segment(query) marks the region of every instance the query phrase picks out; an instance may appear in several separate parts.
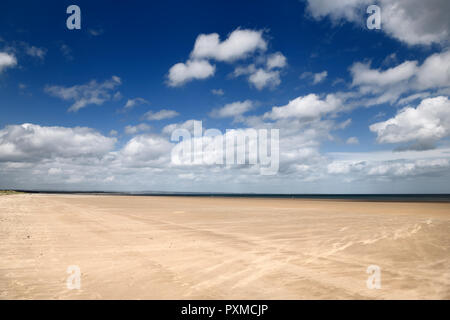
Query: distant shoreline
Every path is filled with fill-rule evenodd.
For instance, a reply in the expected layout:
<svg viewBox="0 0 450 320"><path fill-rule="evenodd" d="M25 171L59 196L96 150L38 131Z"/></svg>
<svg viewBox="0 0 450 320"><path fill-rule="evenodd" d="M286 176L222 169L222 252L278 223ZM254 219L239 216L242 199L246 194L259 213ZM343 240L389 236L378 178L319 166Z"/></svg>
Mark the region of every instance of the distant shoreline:
<svg viewBox="0 0 450 320"><path fill-rule="evenodd" d="M228 193L176 192L120 192L98 191L65 191L43 190L20 190L16 189L15 192L38 194L70 194L93 195L106 195L129 196L148 196L171 197L206 197L229 198L256 198L279 199L294 199L317 200L352 201L377 202L450 202L450 194L273 194L251 193Z"/></svg>

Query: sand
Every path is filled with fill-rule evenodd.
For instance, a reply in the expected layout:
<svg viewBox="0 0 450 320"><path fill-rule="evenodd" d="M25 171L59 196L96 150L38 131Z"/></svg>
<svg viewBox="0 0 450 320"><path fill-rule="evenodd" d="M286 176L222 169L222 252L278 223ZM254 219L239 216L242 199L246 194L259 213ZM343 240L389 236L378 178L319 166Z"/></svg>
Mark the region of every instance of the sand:
<svg viewBox="0 0 450 320"><path fill-rule="evenodd" d="M0 196L0 299L450 299L450 203L397 203L278 199L219 198L17 194ZM81 288L70 290L67 286L67 267L77 265L81 271ZM380 267L381 289L368 289L366 282L370 275L366 272L370 264Z"/></svg>

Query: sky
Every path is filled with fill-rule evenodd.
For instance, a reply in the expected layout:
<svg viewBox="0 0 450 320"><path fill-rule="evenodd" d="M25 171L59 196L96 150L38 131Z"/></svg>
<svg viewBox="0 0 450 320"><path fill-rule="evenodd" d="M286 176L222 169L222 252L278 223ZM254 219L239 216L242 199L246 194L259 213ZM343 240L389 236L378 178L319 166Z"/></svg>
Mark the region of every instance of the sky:
<svg viewBox="0 0 450 320"><path fill-rule="evenodd" d="M375 1L358 0L340 1L325 0L247 1L16 1L2 0L0 6L0 189L64 190L294 193L450 193L450 19L450 4L447 0ZM194 126L201 124L203 129L218 129L226 140L226 131L279 130L277 172L270 175L261 174L261 163L230 164L173 162L173 150L183 144L170 138L175 129L184 129L193 134ZM80 29L68 29L67 19L73 14L65 12L71 4L80 7ZM369 28L367 8L376 4L380 10L380 28ZM203 158L211 156L208 150L200 150Z"/></svg>

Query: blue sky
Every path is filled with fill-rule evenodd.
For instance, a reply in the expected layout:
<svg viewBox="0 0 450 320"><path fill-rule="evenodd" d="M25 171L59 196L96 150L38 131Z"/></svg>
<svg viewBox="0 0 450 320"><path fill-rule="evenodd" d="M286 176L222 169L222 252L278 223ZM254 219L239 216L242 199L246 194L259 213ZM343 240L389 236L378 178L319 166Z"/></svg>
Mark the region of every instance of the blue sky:
<svg viewBox="0 0 450 320"><path fill-rule="evenodd" d="M356 0L338 4L334 1L151 1L112 2L108 1L1 1L0 13L0 187L28 189L198 191L311 193L450 192L449 173L450 93L449 9L447 1L413 2L377 1L381 11L381 29L368 29L366 25L368 1ZM170 164L171 148L169 128L190 128L193 120L201 121L204 128L230 129L275 128L280 130L280 171L274 176L261 176L250 166L225 168L199 165L174 166ZM81 30L68 30L66 8L73 3L81 8Z"/></svg>

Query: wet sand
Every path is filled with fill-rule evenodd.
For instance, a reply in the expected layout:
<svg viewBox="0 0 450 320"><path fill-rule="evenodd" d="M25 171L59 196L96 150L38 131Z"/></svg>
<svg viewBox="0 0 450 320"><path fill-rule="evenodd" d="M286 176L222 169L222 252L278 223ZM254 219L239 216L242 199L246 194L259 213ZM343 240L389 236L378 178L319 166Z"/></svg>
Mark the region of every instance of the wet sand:
<svg viewBox="0 0 450 320"><path fill-rule="evenodd" d="M365 202L288 199L165 197L18 194L0 196L0 299L450 299L450 203ZM81 289L67 289L67 267L75 264L81 269ZM381 271L381 289L369 289L365 283L369 276L366 272L369 265L378 265Z"/></svg>

